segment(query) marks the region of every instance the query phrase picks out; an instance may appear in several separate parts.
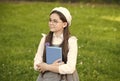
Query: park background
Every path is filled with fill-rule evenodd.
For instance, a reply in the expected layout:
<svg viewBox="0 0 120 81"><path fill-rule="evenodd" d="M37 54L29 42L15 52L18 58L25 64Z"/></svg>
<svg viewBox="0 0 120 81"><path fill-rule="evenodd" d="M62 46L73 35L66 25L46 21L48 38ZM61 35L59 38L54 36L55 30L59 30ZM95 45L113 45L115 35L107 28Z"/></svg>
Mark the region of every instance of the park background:
<svg viewBox="0 0 120 81"><path fill-rule="evenodd" d="M120 0L0 0L0 81L36 81L37 75L38 77L38 72L33 69L33 60L38 47L38 45L42 36L41 33L48 33L49 29L48 26L49 14L51 10L55 7L59 6L63 6L69 9L72 15L73 21L72 19L72 24L70 28L71 33L77 37L78 39L78 50L77 68L79 75L81 81L120 81L120 26Z"/></svg>

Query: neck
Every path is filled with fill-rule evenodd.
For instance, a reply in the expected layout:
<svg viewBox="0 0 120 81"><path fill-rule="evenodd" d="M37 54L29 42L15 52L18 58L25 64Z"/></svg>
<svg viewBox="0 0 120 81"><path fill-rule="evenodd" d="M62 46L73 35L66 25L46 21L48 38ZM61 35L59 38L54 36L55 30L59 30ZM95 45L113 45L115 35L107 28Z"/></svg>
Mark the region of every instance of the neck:
<svg viewBox="0 0 120 81"><path fill-rule="evenodd" d="M63 32L63 31L59 32L54 32L56 36L60 36Z"/></svg>

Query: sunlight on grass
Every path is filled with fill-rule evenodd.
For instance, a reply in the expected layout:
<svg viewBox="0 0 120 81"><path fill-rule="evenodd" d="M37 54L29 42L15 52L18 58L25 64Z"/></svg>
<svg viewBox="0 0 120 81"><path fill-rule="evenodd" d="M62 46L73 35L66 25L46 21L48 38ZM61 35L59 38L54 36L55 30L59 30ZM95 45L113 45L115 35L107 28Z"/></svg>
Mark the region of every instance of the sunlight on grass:
<svg viewBox="0 0 120 81"><path fill-rule="evenodd" d="M120 22L120 16L117 17L113 16L103 16L100 18L112 21L116 21Z"/></svg>

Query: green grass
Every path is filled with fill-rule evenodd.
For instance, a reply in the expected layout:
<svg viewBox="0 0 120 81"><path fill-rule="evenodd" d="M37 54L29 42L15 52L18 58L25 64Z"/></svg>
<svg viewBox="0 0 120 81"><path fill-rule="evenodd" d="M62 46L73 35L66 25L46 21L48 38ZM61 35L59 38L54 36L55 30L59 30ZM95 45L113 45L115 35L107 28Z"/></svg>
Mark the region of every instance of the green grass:
<svg viewBox="0 0 120 81"><path fill-rule="evenodd" d="M71 4L49 3L36 3L38 2L30 3L26 2L23 2L19 3L0 3L0 80L3 81L35 81L38 75L38 72L34 71L33 66L33 59L35 55L39 42L41 38L41 33L46 33L49 31L48 27L48 23L49 13L51 9L57 6L64 6L68 8L73 16L72 25L70 28L71 33L76 36L77 36L78 40L79 53L78 54L77 67L81 81L120 81L120 49L120 6L116 5L97 5L75 4Z"/></svg>

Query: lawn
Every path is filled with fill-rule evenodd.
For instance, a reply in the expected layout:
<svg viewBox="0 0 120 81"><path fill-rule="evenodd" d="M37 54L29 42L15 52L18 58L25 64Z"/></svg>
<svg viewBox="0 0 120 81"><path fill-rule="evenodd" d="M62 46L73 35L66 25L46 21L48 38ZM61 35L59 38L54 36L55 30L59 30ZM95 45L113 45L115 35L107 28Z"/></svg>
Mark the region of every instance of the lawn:
<svg viewBox="0 0 120 81"><path fill-rule="evenodd" d="M120 27L120 6L113 4L115 5L95 4L82 4L78 3L74 4L52 3L35 2L33 3L27 2L23 2L17 3L19 2L11 3L13 2L9 3L0 3L0 80L3 81L35 81L38 75L38 72L34 71L33 66L33 61L39 42L41 38L41 33L46 33L49 31L48 24L49 14L51 9L57 6L63 6L68 8L73 16L72 25L70 28L71 33L77 37L78 39L78 50L79 48L77 63L77 68L81 81L120 81Z"/></svg>

